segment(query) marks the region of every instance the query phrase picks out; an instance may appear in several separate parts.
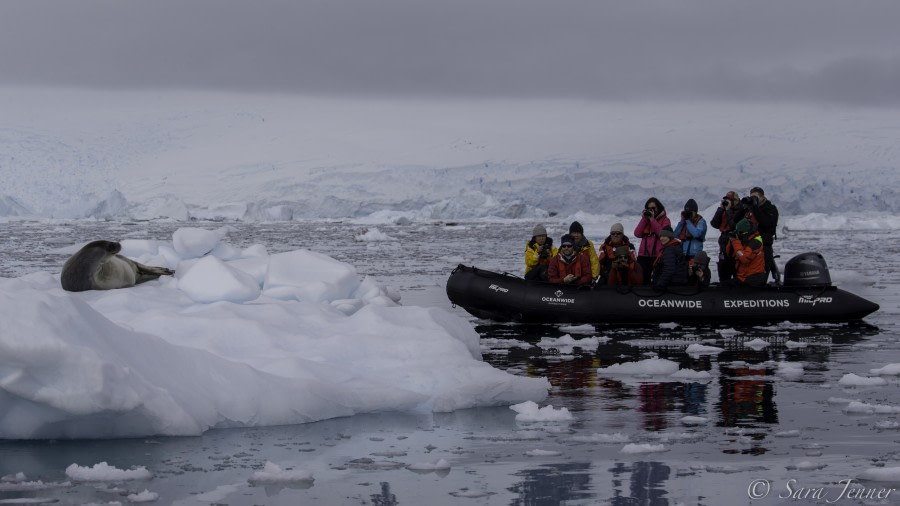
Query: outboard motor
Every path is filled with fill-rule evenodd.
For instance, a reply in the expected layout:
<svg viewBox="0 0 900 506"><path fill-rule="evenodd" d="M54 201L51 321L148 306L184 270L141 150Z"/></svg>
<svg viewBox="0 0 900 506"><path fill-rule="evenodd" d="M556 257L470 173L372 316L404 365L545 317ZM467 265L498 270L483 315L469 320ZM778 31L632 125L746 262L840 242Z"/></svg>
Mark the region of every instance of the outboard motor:
<svg viewBox="0 0 900 506"><path fill-rule="evenodd" d="M785 264L783 285L787 287L812 287L831 286L831 281L830 274L825 260L823 256L816 252L808 252L794 256Z"/></svg>

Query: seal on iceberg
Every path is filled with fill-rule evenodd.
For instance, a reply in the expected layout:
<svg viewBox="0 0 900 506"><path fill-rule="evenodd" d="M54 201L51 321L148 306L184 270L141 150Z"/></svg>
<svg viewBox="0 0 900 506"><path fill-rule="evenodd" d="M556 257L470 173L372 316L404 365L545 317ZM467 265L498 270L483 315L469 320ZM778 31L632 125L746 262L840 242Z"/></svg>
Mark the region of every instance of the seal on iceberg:
<svg viewBox="0 0 900 506"><path fill-rule="evenodd" d="M146 266L118 254L121 250L121 245L117 242L98 240L87 244L66 261L63 266L60 278L63 290L75 292L90 290L103 290L130 287L140 283L156 279L163 275L173 275L175 271L162 267Z"/></svg>

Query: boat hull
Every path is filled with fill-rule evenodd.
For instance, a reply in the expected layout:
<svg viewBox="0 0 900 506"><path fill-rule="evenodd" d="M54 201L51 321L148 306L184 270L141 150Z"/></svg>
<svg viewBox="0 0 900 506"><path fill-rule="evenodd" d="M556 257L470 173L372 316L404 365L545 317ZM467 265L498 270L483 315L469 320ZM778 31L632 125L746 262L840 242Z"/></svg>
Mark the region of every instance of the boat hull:
<svg viewBox="0 0 900 506"><path fill-rule="evenodd" d="M834 286L804 287L724 287L712 284L709 288L679 287L660 292L650 287L579 287L530 281L518 277L460 265L453 272L447 282L447 294L451 302L477 317L497 321L510 321L528 323L589 323L593 324L673 322L742 323L787 321L806 322L835 322L859 320L879 309L877 304Z"/></svg>

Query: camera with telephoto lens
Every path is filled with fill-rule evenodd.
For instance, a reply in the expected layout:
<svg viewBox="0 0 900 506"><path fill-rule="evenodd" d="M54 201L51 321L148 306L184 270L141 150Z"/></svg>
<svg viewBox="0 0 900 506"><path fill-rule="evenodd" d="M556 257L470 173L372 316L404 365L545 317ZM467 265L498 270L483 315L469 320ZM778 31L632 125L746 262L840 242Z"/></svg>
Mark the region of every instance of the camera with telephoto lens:
<svg viewBox="0 0 900 506"><path fill-rule="evenodd" d="M731 204L731 200L726 197L722 199L721 204L722 207L727 209L728 208L729 208Z"/></svg>
<svg viewBox="0 0 900 506"><path fill-rule="evenodd" d="M652 211L648 209L644 209L642 214L644 215L642 216L649 218L653 216L653 215Z"/></svg>
<svg viewBox="0 0 900 506"><path fill-rule="evenodd" d="M759 203L759 201L757 197L753 195L749 196L748 196L741 199L741 202L744 206L749 207L756 207Z"/></svg>
<svg viewBox="0 0 900 506"><path fill-rule="evenodd" d="M689 210L683 210L681 214L682 218L685 220L691 220L693 217L693 212Z"/></svg>

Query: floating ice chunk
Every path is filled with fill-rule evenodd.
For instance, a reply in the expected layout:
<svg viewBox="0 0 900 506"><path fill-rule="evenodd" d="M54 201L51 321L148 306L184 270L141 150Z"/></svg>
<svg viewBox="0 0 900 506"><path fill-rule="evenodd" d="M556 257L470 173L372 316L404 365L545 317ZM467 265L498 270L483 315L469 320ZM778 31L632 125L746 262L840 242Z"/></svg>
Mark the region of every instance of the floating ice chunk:
<svg viewBox="0 0 900 506"><path fill-rule="evenodd" d="M790 349L795 349L804 348L808 347L808 343L804 342L798 342L790 340L789 340L785 342L785 346Z"/></svg>
<svg viewBox="0 0 900 506"><path fill-rule="evenodd" d="M775 374L787 380L792 381L800 379L804 374L803 364L800 362L778 362Z"/></svg>
<svg viewBox="0 0 900 506"><path fill-rule="evenodd" d="M680 419L681 424L687 426L695 426L704 425L708 423L709 419L705 417L695 416L685 416Z"/></svg>
<svg viewBox="0 0 900 506"><path fill-rule="evenodd" d="M696 343L693 343L686 348L685 352L691 355L715 355L723 352L724 348L712 346L704 345Z"/></svg>
<svg viewBox="0 0 900 506"><path fill-rule="evenodd" d="M595 433L588 436L575 436L571 438L574 441L584 443L626 443L630 442L630 436L620 433L609 434Z"/></svg>
<svg viewBox="0 0 900 506"><path fill-rule="evenodd" d="M854 402L859 402L853 399L852 399L836 397L829 397L826 402L830 404L848 404Z"/></svg>
<svg viewBox="0 0 900 506"><path fill-rule="evenodd" d="M869 468L857 477L861 480L875 481L884 482L900 482L900 467L883 467L879 468Z"/></svg>
<svg viewBox="0 0 900 506"><path fill-rule="evenodd" d="M541 408L534 401L528 401L510 406L510 409L519 413L515 416L516 421L525 422L556 422L573 420L573 417L567 408L563 407L557 410L554 409L552 405L548 405Z"/></svg>
<svg viewBox="0 0 900 506"><path fill-rule="evenodd" d="M694 441L703 439L706 437L701 433L695 432L669 433L664 432L652 435L655 437L661 442L665 443L668 442L675 442Z"/></svg>
<svg viewBox="0 0 900 506"><path fill-rule="evenodd" d="M159 494L150 491L146 489L140 493L134 494L130 494L126 497L131 503L152 502L158 500Z"/></svg>
<svg viewBox="0 0 900 506"><path fill-rule="evenodd" d="M900 407L885 405L875 405L857 401L853 401L846 406L843 410L845 413L852 414L889 414L900 413Z"/></svg>
<svg viewBox="0 0 900 506"><path fill-rule="evenodd" d="M596 350L600 343L599 339L595 337L589 337L581 339L574 339L570 334L566 334L556 339L545 337L538 343L538 346L545 349L549 348L553 348L558 350L560 354L570 355L574 353L574 348L578 347L584 350L592 351Z"/></svg>
<svg viewBox="0 0 900 506"><path fill-rule="evenodd" d="M677 323L671 322L667 322L665 323L661 323L659 324L659 328L664 329L675 329L681 326Z"/></svg>
<svg viewBox="0 0 900 506"><path fill-rule="evenodd" d="M682 369L669 376L672 378L685 379L692 380L696 380L711 379L711 374L707 371L697 371L690 369Z"/></svg>
<svg viewBox="0 0 900 506"><path fill-rule="evenodd" d="M670 375L676 373L680 369L678 363L669 360L656 358L652 358L634 362L615 364L605 368L598 368L598 374L646 375Z"/></svg>
<svg viewBox="0 0 900 506"><path fill-rule="evenodd" d="M254 472L252 476L248 481L252 483L287 483L310 482L314 481L313 474L311 471L303 470L285 470L276 464L267 461L264 466L263 470Z"/></svg>
<svg viewBox="0 0 900 506"><path fill-rule="evenodd" d="M205 255L213 250L218 244L232 229L229 227L223 227L216 230L208 230L196 228L180 228L175 231L173 235L173 245L176 253L183 259L197 258Z"/></svg>
<svg viewBox="0 0 900 506"><path fill-rule="evenodd" d="M559 328L560 331L565 332L571 334L588 334L588 335L596 333L596 329L594 325L587 324L583 325L579 325L575 326L571 325L561 325Z"/></svg>
<svg viewBox="0 0 900 506"><path fill-rule="evenodd" d="M880 368L872 369L870 371L871 374L880 375L889 375L896 376L900 375L900 363L891 363L893 364L888 364Z"/></svg>
<svg viewBox="0 0 900 506"><path fill-rule="evenodd" d="M745 347L753 349L757 351L761 350L769 346L768 342L760 338L755 338L755 339L743 343Z"/></svg>
<svg viewBox="0 0 900 506"><path fill-rule="evenodd" d="M874 427L879 430L895 430L900 429L900 422L886 420L884 421L880 421L875 423Z"/></svg>
<svg viewBox="0 0 900 506"><path fill-rule="evenodd" d="M786 466L786 469L790 470L809 471L822 469L828 466L823 463L818 463L810 461L802 461L795 464Z"/></svg>
<svg viewBox="0 0 900 506"><path fill-rule="evenodd" d="M852 373L849 373L844 375L838 383L842 386L879 386L886 385L887 381L883 378L877 377L862 377Z"/></svg>
<svg viewBox="0 0 900 506"><path fill-rule="evenodd" d="M199 260L189 267L187 271L178 279L178 287L194 301L204 303L223 301L239 303L254 300L259 297L261 290L258 281L252 276L243 271L230 266L217 258L209 256Z"/></svg>
<svg viewBox="0 0 900 506"><path fill-rule="evenodd" d="M124 470L108 465L106 461L95 464L93 467L79 466L75 462L66 468L65 473L69 478L79 481L111 481L142 480L152 478L153 474L144 467L140 465L129 470Z"/></svg>
<svg viewBox="0 0 900 506"><path fill-rule="evenodd" d="M556 451L537 449L536 449L525 452L525 456L536 457L540 457L557 456L562 455L562 452Z"/></svg>
<svg viewBox="0 0 900 506"><path fill-rule="evenodd" d="M368 242L373 242L394 241L398 239L392 237L376 228L373 227L366 230L366 232L362 234L355 236L355 241Z"/></svg>
<svg viewBox="0 0 900 506"><path fill-rule="evenodd" d="M459 491L450 492L449 494L455 497L464 498L480 498L495 495L495 492L482 491L467 489L462 489Z"/></svg>
<svg viewBox="0 0 900 506"><path fill-rule="evenodd" d="M0 483L17 483L26 481L27 479L26 475L22 472L18 472L15 474L11 474L0 477Z"/></svg>
<svg viewBox="0 0 900 506"><path fill-rule="evenodd" d="M801 433L800 430L794 429L795 430L790 430L777 432L772 435L775 437L782 437L786 438L791 437L800 437Z"/></svg>
<svg viewBox="0 0 900 506"><path fill-rule="evenodd" d="M669 451L669 449L663 444L644 444L628 443L620 451L620 453L629 454L638 454L659 453Z"/></svg>
<svg viewBox="0 0 900 506"><path fill-rule="evenodd" d="M729 329L723 329L716 331L723 337L733 337L741 334L741 332L737 330L732 328L727 328Z"/></svg>
<svg viewBox="0 0 900 506"><path fill-rule="evenodd" d="M413 471L429 471L448 470L452 467L446 459L441 458L434 462L418 463L411 464L406 468Z"/></svg>

